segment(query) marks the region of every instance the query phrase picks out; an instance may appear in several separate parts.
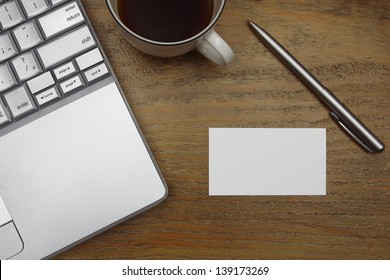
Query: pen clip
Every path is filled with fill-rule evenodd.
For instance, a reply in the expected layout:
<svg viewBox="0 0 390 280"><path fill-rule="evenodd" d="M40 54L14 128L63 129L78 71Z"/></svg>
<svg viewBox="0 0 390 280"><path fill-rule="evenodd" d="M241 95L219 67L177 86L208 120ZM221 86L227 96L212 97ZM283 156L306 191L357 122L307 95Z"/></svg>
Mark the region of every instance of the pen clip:
<svg viewBox="0 0 390 280"><path fill-rule="evenodd" d="M347 133L349 135L358 143L369 152L372 153L374 153L374 151L369 147L356 135L347 127L337 115L336 113L332 112L330 112L331 115L333 119L337 122L340 127L344 129Z"/></svg>

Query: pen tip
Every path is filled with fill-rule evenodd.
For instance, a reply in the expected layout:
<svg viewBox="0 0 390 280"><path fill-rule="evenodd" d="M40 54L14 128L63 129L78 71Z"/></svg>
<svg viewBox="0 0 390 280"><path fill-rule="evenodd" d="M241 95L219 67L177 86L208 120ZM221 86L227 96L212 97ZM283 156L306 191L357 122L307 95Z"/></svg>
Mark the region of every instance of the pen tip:
<svg viewBox="0 0 390 280"><path fill-rule="evenodd" d="M247 20L248 26L252 28L254 30L258 28L260 28L257 24L250 20Z"/></svg>
<svg viewBox="0 0 390 280"><path fill-rule="evenodd" d="M250 20L247 20L247 23L249 27L250 27L253 31L256 25L255 23Z"/></svg>

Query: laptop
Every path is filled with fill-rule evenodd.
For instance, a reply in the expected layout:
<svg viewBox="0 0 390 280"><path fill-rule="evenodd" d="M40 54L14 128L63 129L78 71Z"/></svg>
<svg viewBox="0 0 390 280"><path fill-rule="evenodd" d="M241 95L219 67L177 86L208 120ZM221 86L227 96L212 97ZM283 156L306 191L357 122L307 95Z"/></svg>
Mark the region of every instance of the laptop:
<svg viewBox="0 0 390 280"><path fill-rule="evenodd" d="M156 205L167 197L167 188L161 173L149 149L95 34L80 1L75 0L0 0L0 259L44 259L49 258L131 217Z"/></svg>

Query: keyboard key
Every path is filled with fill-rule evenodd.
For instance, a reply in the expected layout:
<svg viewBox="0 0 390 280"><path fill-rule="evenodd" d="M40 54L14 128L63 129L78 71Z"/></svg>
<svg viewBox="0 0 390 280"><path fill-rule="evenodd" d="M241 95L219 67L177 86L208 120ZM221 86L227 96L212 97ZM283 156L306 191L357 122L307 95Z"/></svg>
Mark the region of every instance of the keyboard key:
<svg viewBox="0 0 390 280"><path fill-rule="evenodd" d="M103 63L89 70L84 72L86 78L88 82L88 83L93 81L107 74L108 72L108 70L105 64Z"/></svg>
<svg viewBox="0 0 390 280"><path fill-rule="evenodd" d="M36 110L34 103L31 96L30 95L27 91L25 87L22 86L12 91L5 94L4 97L12 114L15 119L28 114L31 113Z"/></svg>
<svg viewBox="0 0 390 280"><path fill-rule="evenodd" d="M49 39L62 32L68 30L73 27L85 21L85 20L81 12L77 3L73 2L61 7L46 15L38 19L38 20L47 39Z"/></svg>
<svg viewBox="0 0 390 280"><path fill-rule="evenodd" d="M54 69L53 72L57 80L63 79L64 78L76 72L76 69L72 61Z"/></svg>
<svg viewBox="0 0 390 280"><path fill-rule="evenodd" d="M8 64L9 63L5 63L1 65L0 66L0 93L16 85L16 81Z"/></svg>
<svg viewBox="0 0 390 280"><path fill-rule="evenodd" d="M11 121L11 118L5 106L0 97L0 128Z"/></svg>
<svg viewBox="0 0 390 280"><path fill-rule="evenodd" d="M35 22L30 21L30 22L23 23L13 30L14 35L21 50L22 51L28 50L29 49L39 44L44 41L43 40L40 35L38 30L34 23Z"/></svg>
<svg viewBox="0 0 390 280"><path fill-rule="evenodd" d="M21 0L23 6L27 14L28 18L31 18L41 14L49 9L49 7L46 3L45 0Z"/></svg>
<svg viewBox="0 0 390 280"><path fill-rule="evenodd" d="M17 49L12 39L8 33L2 33L4 34L0 34L0 62L4 61L12 57L18 53Z"/></svg>
<svg viewBox="0 0 390 280"><path fill-rule="evenodd" d="M83 86L84 85L80 77L81 76L75 76L60 84L61 89L64 94L66 94L70 92Z"/></svg>
<svg viewBox="0 0 390 280"><path fill-rule="evenodd" d="M24 21L25 20L16 2L17 1L8 1L0 5L0 22L3 29L8 29Z"/></svg>
<svg viewBox="0 0 390 280"><path fill-rule="evenodd" d="M44 89L49 87L50 86L54 85L55 82L50 72L46 72L46 73L40 75L28 81L27 84L32 94L35 94Z"/></svg>
<svg viewBox="0 0 390 280"><path fill-rule="evenodd" d="M91 48L96 46L95 40L94 40L92 35L87 26L84 26L71 32L62 37L56 39L50 42L46 45L39 47L37 51L46 69L56 65L57 64L65 61L70 59L75 56Z"/></svg>
<svg viewBox="0 0 390 280"><path fill-rule="evenodd" d="M99 50L99 49L96 48L91 51L87 52L87 53L80 56L76 58L76 61L78 65L80 70L84 70L104 60L103 59L103 58Z"/></svg>
<svg viewBox="0 0 390 280"><path fill-rule="evenodd" d="M54 87L47 90L35 95L36 100L39 106L42 106L50 102L60 98L61 96L58 91L56 87Z"/></svg>
<svg viewBox="0 0 390 280"><path fill-rule="evenodd" d="M39 67L38 63L33 53L32 52L28 52L23 54L22 54L12 60L12 63L17 74L20 80L23 81L31 78L42 72L41 71Z"/></svg>
<svg viewBox="0 0 390 280"><path fill-rule="evenodd" d="M51 0L53 6L56 6L62 3L68 1L66 0Z"/></svg>

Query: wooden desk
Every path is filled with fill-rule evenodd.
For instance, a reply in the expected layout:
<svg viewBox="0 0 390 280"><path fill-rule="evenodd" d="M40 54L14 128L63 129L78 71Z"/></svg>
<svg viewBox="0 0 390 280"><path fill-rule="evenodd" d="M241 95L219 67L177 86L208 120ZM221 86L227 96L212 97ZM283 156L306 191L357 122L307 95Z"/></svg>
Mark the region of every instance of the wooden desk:
<svg viewBox="0 0 390 280"><path fill-rule="evenodd" d="M339 1L229 0L216 29L235 50L235 60L227 67L216 67L196 52L170 59L156 58L140 53L127 43L115 24L102 0L84 0L85 7L149 144L164 175L170 190L169 198L158 206L58 256L59 259L390 259L390 5L390 1ZM208 197L208 127L306 127L327 129L327 195L318 197L307 196L289 197ZM260 24L274 36L347 105L388 147L383 153L374 155L366 153L340 130L330 117L328 111L258 40L246 25L248 18Z"/></svg>

